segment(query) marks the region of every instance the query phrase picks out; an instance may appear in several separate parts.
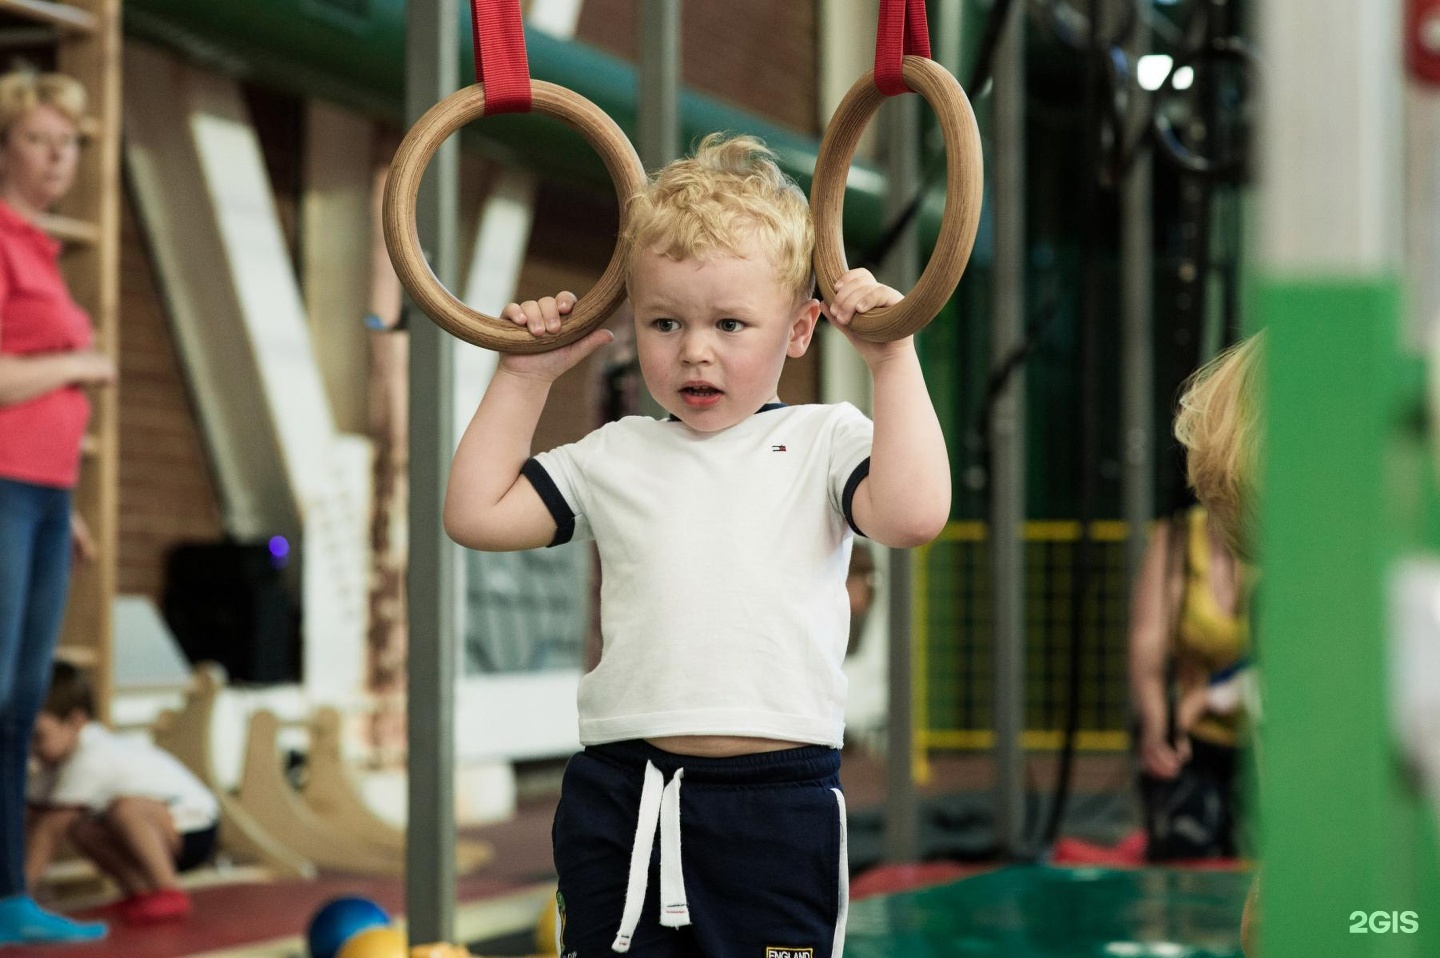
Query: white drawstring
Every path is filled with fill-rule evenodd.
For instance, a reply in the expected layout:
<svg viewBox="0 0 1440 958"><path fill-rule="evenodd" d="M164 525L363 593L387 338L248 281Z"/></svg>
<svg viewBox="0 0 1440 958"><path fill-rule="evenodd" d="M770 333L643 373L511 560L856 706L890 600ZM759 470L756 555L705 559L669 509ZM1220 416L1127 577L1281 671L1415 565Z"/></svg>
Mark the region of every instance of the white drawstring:
<svg viewBox="0 0 1440 958"><path fill-rule="evenodd" d="M660 925L675 928L691 924L683 879L680 828L680 788L684 769L676 769L670 783L665 786L662 796L660 815L661 854L660 863L661 898L660 903Z"/></svg>
<svg viewBox="0 0 1440 958"><path fill-rule="evenodd" d="M679 795L683 769L677 769L669 784L665 785L663 774L647 760L621 923L611 950L621 953L628 951L641 915L648 885L648 872L657 826L661 835L661 925L679 927L690 924L688 905L684 888L680 849Z"/></svg>
<svg viewBox="0 0 1440 958"><path fill-rule="evenodd" d="M624 908L620 927L612 946L612 951L624 953L628 950L643 907L648 877L648 867L659 817L663 779L661 772L647 761L636 832L632 850Z"/></svg>
<svg viewBox="0 0 1440 958"><path fill-rule="evenodd" d="M839 832L840 837L838 861L838 912L831 954L833 958L842 958L849 908L849 877L848 830L845 798L841 788L831 788L838 804Z"/></svg>

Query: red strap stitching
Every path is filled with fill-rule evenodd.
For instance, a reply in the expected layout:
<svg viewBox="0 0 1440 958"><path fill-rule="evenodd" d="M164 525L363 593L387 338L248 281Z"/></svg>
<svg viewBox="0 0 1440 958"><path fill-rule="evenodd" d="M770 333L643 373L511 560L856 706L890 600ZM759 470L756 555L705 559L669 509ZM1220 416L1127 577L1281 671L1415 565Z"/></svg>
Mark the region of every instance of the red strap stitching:
<svg viewBox="0 0 1440 958"><path fill-rule="evenodd" d="M519 0L471 0L473 40L475 56L476 82L483 84L485 97L484 115L488 116L503 113L529 112L532 106L530 76Z"/></svg>
<svg viewBox="0 0 1440 958"><path fill-rule="evenodd" d="M909 92L902 75L903 55L913 55L930 58L931 53L924 0L881 0L878 20L874 74L875 85L887 97Z"/></svg>

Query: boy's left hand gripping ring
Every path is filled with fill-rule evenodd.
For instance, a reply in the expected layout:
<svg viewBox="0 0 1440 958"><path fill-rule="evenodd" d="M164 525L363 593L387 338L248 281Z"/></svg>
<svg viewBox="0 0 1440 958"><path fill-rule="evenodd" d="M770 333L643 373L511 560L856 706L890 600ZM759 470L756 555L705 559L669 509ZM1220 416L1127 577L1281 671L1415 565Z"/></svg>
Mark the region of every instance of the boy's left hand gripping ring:
<svg viewBox="0 0 1440 958"><path fill-rule="evenodd" d="M898 304L856 315L850 326L859 337L874 342L894 341L919 331L939 313L955 290L969 260L978 230L983 194L983 152L978 127L967 96L953 76L930 58L908 55L901 61L905 84L929 102L935 112L945 142L947 179L942 224L930 259L913 290ZM841 101L822 138L811 187L811 201L815 230L814 267L823 302L834 302L834 283L847 269L842 232L843 204L851 161L865 127L885 97L875 86L872 70L860 78Z"/></svg>
<svg viewBox="0 0 1440 958"><path fill-rule="evenodd" d="M425 113L404 138L392 162L383 203L383 230L389 253L399 278L415 303L442 328L469 343L504 352L521 353L545 352L576 341L601 324L625 296L624 278L627 250L623 240L618 240L604 274L564 318L559 335L538 340L525 327L472 310L447 290L434 275L421 249L415 218L418 189L425 170L440 144L460 127L484 114L484 88L476 83L445 98ZM590 101L563 86L532 80L532 111L561 120L582 135L599 153L609 172L618 196L622 237L630 198L642 188L646 178L643 166L631 142L613 120Z"/></svg>

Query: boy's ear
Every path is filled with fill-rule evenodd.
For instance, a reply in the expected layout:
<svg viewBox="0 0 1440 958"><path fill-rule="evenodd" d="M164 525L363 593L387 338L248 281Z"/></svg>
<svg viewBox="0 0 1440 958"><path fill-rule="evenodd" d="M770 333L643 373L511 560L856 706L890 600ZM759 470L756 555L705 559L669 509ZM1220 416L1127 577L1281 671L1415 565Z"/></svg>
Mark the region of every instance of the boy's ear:
<svg viewBox="0 0 1440 958"><path fill-rule="evenodd" d="M787 346L787 357L792 358L799 358L805 355L814 333L820 315L821 305L817 299L810 298L799 306L793 316L789 340Z"/></svg>
<svg viewBox="0 0 1440 958"><path fill-rule="evenodd" d="M90 721L91 717L83 708L75 707L65 717L64 722L67 726L76 727L82 727Z"/></svg>

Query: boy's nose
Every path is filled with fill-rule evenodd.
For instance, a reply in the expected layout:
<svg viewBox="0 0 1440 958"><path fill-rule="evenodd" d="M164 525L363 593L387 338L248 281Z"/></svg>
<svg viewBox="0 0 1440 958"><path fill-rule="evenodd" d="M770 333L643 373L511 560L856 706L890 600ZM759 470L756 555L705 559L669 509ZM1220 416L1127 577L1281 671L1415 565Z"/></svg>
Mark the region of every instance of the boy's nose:
<svg viewBox="0 0 1440 958"><path fill-rule="evenodd" d="M687 335L682 340L680 356L683 362L693 364L708 361L710 357L710 345L708 336L700 335Z"/></svg>

